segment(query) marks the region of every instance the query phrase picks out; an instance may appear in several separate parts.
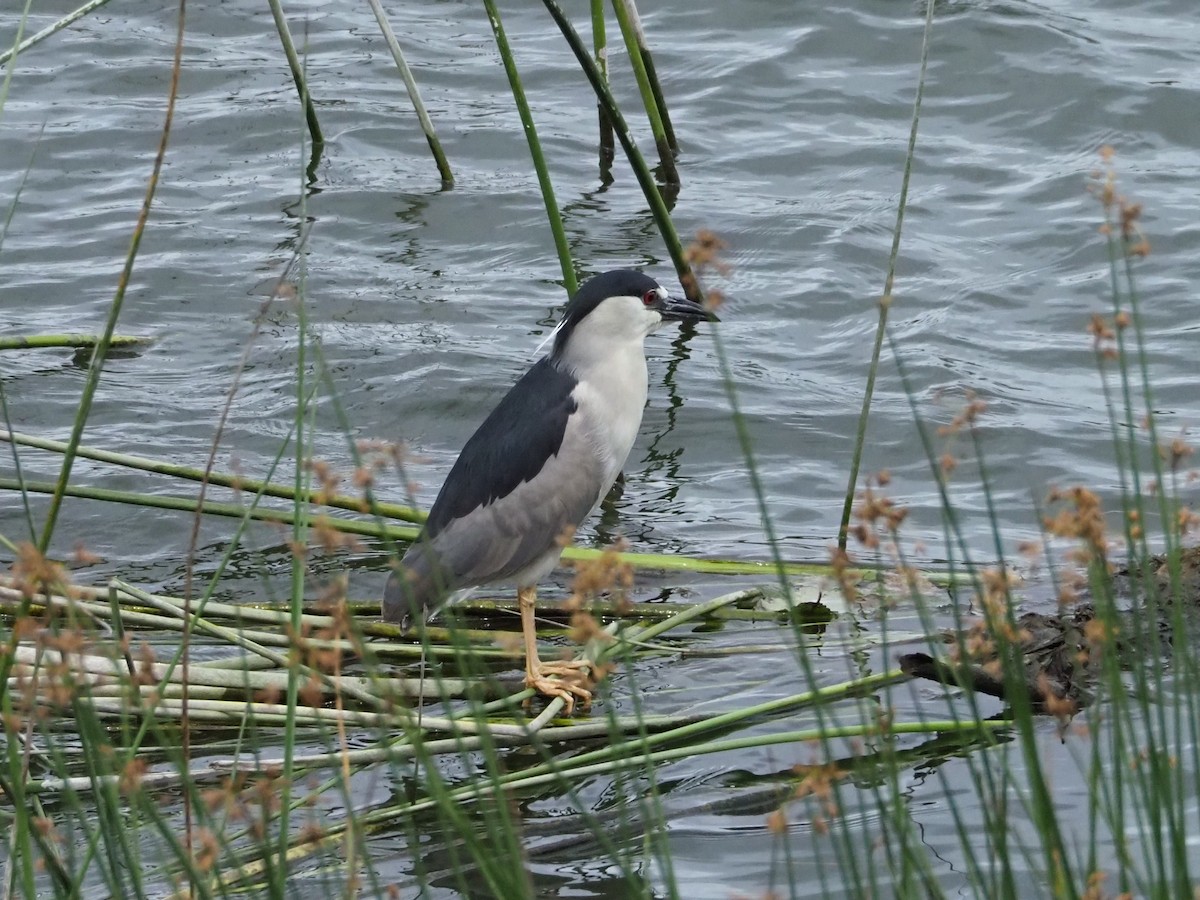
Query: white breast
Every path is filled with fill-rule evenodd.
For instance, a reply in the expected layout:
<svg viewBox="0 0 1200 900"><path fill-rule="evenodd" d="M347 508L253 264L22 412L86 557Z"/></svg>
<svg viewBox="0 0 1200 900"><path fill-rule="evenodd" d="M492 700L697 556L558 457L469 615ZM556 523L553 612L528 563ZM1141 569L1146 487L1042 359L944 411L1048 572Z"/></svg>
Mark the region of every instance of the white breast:
<svg viewBox="0 0 1200 900"><path fill-rule="evenodd" d="M602 499L624 466L638 432L647 398L648 378L645 356L640 343L615 347L603 366L591 366L587 372L577 372L580 381L573 393L580 415L605 474L604 485L598 501Z"/></svg>
<svg viewBox="0 0 1200 900"><path fill-rule="evenodd" d="M644 347L644 338L662 324L662 318L656 311L645 309L637 297L613 297L602 302L573 329L559 359L579 382L572 394L578 406L578 413L605 476L597 505L602 499L625 464L639 429L648 391L648 378Z"/></svg>

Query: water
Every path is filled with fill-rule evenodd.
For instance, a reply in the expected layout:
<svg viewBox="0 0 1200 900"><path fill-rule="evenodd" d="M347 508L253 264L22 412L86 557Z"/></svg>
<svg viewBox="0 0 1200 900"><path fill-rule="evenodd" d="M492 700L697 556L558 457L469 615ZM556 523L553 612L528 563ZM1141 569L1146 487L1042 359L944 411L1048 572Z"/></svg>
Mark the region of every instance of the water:
<svg viewBox="0 0 1200 900"><path fill-rule="evenodd" d="M418 455L417 498L428 504L464 440L529 361L565 298L529 157L481 7L452 2L405 7L394 20L458 180L444 190L368 9L344 4L292 4L296 36L308 35L307 67L328 143L311 183L303 178L302 119L265 6L247 3L190 6L184 68L168 160L118 330L157 339L146 353L110 362L85 437L89 444L201 466L259 304L309 221L307 322L320 338L356 436L406 440ZM953 488L967 550L992 559L994 516L1010 549L1038 534L1035 507L1052 484L1088 483L1114 506L1118 480L1086 322L1109 303L1099 204L1084 191L1101 145L1115 146L1123 190L1142 203L1153 254L1138 267L1159 429L1168 436L1196 427L1196 202L1200 173L1200 26L1190 0L1043 2L939 3L890 324L922 417L945 424L973 389L989 404L982 423L990 497L984 497L964 435L937 444L965 458ZM895 218L922 36L921 4L865 1L832 6L662 0L642 10L682 148L675 222L684 236L708 227L725 239L732 268L721 330L784 556L823 560L836 532ZM173 10L112 5L20 58L0 125L0 199L6 208L26 178L2 251L0 331L99 331L115 288L159 137L174 34ZM619 532L646 550L763 559L768 553L710 336L704 329L683 341L670 331L650 339L651 399L619 502L580 533L584 543ZM632 264L669 280L672 270L629 169L619 162L611 186L598 179L593 102L557 32L536 3L503 12L548 157L574 256L585 273ZM55 548L65 555L79 541L101 558L79 576L95 583L117 573L150 588L181 591L187 516L68 501ZM261 475L292 422L298 325L292 309L276 309L253 344L217 464ZM918 559L946 558L940 507L896 365L886 350L870 423L864 472L891 471L889 492L912 510L904 529ZM670 838L686 896L763 887L773 841L759 817L686 820ZM65 437L85 372L63 352L4 353L0 373L16 430ZM605 893L601 857L538 869L545 891ZM177 493L173 483L81 461L75 478L95 486ZM347 471L349 452L327 401L320 408L314 454ZM689 702L722 685L744 662L685 666ZM384 577L384 554L368 547L352 574L352 593L377 597ZM248 558L226 582L227 597L260 596L259 563ZM204 526L199 568L212 570L229 531L221 521ZM0 534L23 538L24 521L14 498L0 499ZM779 771L808 751L775 750L737 764ZM676 764L671 777L705 779L728 762L719 758ZM935 788L926 785L933 831L954 845ZM262 528L250 541L281 566L281 534ZM613 80L628 113L636 108L630 73L618 61ZM71 4L35 3L29 30L45 26ZM53 477L55 458L22 454L28 477ZM18 10L0 10L0 46L12 42ZM700 578L686 584L696 597L715 595L729 584ZM648 576L637 596L658 596L665 584ZM941 873L952 890L961 869L951 859ZM835 659L821 673L844 677L846 661ZM713 848L730 856L712 871Z"/></svg>

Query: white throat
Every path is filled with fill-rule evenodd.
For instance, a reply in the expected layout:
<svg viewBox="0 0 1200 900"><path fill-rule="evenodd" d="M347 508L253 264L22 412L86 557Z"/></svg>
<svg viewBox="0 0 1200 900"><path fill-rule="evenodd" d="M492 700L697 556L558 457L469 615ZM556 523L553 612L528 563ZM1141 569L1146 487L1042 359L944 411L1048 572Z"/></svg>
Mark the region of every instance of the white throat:
<svg viewBox="0 0 1200 900"><path fill-rule="evenodd" d="M645 308L639 299L634 297L613 297L605 300L575 325L559 357L560 361L580 379L589 379L609 368L628 365L637 357L645 380L644 338L662 326L663 318L657 311Z"/></svg>
<svg viewBox="0 0 1200 900"><path fill-rule="evenodd" d="M639 298L608 298L574 327L558 360L578 381L574 396L608 469L606 487L622 468L638 432L648 393L648 375L644 346L645 337L662 326L662 317L657 311L645 309Z"/></svg>

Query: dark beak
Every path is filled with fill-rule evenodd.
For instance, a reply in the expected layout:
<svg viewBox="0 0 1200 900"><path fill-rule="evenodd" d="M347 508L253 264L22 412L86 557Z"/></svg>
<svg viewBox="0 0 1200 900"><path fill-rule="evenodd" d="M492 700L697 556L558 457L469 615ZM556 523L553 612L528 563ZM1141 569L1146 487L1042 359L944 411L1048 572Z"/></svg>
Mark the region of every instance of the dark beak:
<svg viewBox="0 0 1200 900"><path fill-rule="evenodd" d="M682 297L668 297L659 311L665 321L687 321L704 320L716 322L720 321L718 317L699 304L689 299Z"/></svg>

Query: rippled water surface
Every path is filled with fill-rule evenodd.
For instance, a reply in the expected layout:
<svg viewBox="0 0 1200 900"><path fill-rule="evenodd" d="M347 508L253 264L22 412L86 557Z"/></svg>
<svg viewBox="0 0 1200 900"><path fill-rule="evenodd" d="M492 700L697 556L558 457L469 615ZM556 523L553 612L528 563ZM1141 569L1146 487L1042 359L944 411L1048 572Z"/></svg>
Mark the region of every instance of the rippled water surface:
<svg viewBox="0 0 1200 900"><path fill-rule="evenodd" d="M410 472L419 502L428 504L466 437L528 363L566 298L527 148L482 7L453 1L405 5L391 14L457 176L453 189L443 188L367 5L299 2L289 7L328 144L309 178L300 113L265 4L189 4L184 65L167 161L118 330L156 338L149 350L109 362L85 436L88 444L201 466L241 354L252 346L217 464L260 476L293 423L298 322L294 306L275 307L251 346L254 316L307 222L307 325L318 336L355 437L407 441L419 460ZM912 397L886 347L869 428L864 471L891 470L889 492L913 511L904 527L918 559L946 558L940 509L909 401L931 425L949 422L972 390L988 403L981 424L990 496L984 496L966 439L937 437L935 450L964 455L953 492L969 552L993 559L993 518L1009 549L1038 534L1035 510L1049 486L1086 482L1112 501L1119 483L1086 321L1110 301L1098 202L1085 191L1102 145L1114 146L1122 189L1141 202L1152 253L1137 269L1159 428L1170 436L1197 426L1200 139L1200 21L1192 0L939 2L889 324ZM672 214L683 235L710 228L728 243L727 301L719 328L784 557L823 560L836 532L895 223L921 49L924 5L893 0L827 4L653 0L641 9L679 137L682 186ZM174 8L114 3L19 58L0 122L0 208L16 205L0 254L0 331L14 333L101 330L129 243L162 125L174 35ZM769 553L708 328L682 339L672 330L649 338L651 398L619 499L580 533L585 543L624 533L639 550L760 559ZM673 270L630 170L619 160L610 185L598 177L594 102L559 34L538 4L503 9L581 274L633 264L669 282ZM55 548L64 555L79 541L102 559L80 575L96 582L116 573L149 587L180 592L189 517L75 500L66 503ZM764 890L773 843L759 816L690 818L669 836L686 897ZM65 438L86 373L67 353L4 353L0 371L14 429ZM288 566L279 533L262 528L226 583L228 597L257 596L263 567ZM548 895L602 896L608 888L602 863L555 859L536 871ZM669 775L700 793L716 772L737 766L781 771L811 752L784 748L743 760L680 762ZM179 493L178 485L80 461L75 479L99 487ZM931 791L928 837L951 890L960 871L953 828ZM351 456L330 401L321 401L313 453L348 471ZM382 549L368 546L356 560L352 593L378 597L387 564ZM745 673L745 660L692 666L688 700ZM209 572L220 557L229 526L206 522L199 567ZM0 494L0 534L25 537L18 501ZM612 76L627 111L637 109L631 74L618 59ZM28 30L45 27L71 4L34 2ZM56 458L23 452L27 477L54 477ZM0 11L0 46L9 46L19 21L13 3ZM647 575L638 597L658 596L665 582ZM725 584L697 578L694 595L715 595ZM644 153L654 148L641 119L632 115ZM928 775L912 773L916 796Z"/></svg>

